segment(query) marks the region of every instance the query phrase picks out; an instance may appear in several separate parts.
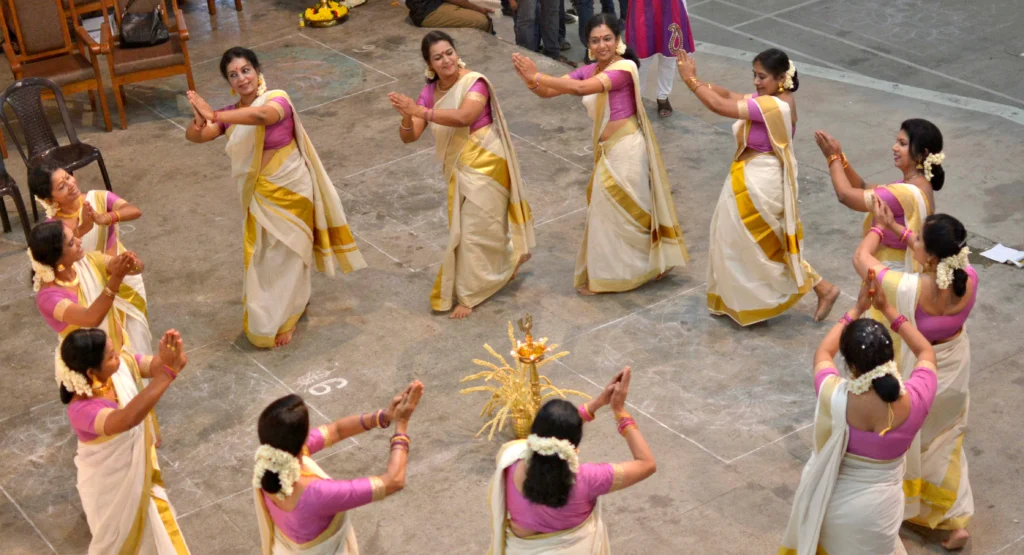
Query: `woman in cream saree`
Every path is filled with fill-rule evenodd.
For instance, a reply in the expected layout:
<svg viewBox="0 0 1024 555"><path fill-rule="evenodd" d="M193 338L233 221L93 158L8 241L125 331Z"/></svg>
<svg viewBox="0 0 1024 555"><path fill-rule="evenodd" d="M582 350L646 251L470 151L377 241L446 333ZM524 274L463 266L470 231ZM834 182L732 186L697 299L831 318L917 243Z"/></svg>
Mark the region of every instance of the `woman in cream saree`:
<svg viewBox="0 0 1024 555"><path fill-rule="evenodd" d="M594 154L594 169L587 187L587 219L574 273L574 286L582 294L629 291L662 276L675 266L685 265L689 259L676 213L665 168L653 130L642 104L636 56L622 43L619 22L613 15L597 14L587 24L591 56L596 62L573 71L569 76L558 78L539 73L533 61L518 54L513 54L513 62L521 78L536 95L545 98L566 94L581 96L593 124L591 143Z"/></svg>
<svg viewBox="0 0 1024 555"><path fill-rule="evenodd" d="M726 315L744 327L785 313L813 288L819 300L813 321L820 322L827 316L840 293L839 288L821 278L803 258L803 232L798 205L797 163L793 149L793 134L796 127L796 102L794 94L799 85L796 69L785 53L775 48L759 53L753 62L754 82L758 95L742 95L697 79L695 61L685 51L679 54L679 71L682 78L705 106L719 115L738 118L733 127L737 148L711 221L707 291L707 307L713 315Z"/></svg>
<svg viewBox="0 0 1024 555"><path fill-rule="evenodd" d="M246 49L237 47L225 52L221 62L221 72L241 97L239 104L216 112L192 90L188 92L196 117L185 136L193 142L208 142L223 134L228 138L226 149L232 163L232 175L239 187L243 212L244 305L243 328L250 343L261 348L281 346L290 342L298 321L309 305L312 267L333 276L335 261L345 274L366 266L348 226L340 199L309 138L287 93L280 90L267 91L255 53Z"/></svg>
<svg viewBox="0 0 1024 555"><path fill-rule="evenodd" d="M75 463L78 470L77 487L92 537L89 554L130 553L165 555L181 555L189 553L165 489L157 459L155 441L157 431L153 408L187 361L180 335L171 329L162 339L159 357L144 357L123 352L118 356L102 330L80 329L70 335L61 350L63 368L59 379L62 401L67 404L69 420L79 440ZM150 384L144 388L142 378L151 378Z"/></svg>
<svg viewBox="0 0 1024 555"><path fill-rule="evenodd" d="M403 117L399 132L404 144L418 140L429 123L435 139L436 156L442 167L444 181L447 185L448 244L431 292L431 308L436 311L452 311L450 317L456 319L467 317L474 307L491 297L515 277L519 267L531 257L530 251L535 245L533 221L515 151L494 88L483 74L467 70L455 49L453 38L441 31L432 31L423 38L421 48L428 70L433 76L422 90L417 101L396 93L389 94L389 101Z"/></svg>

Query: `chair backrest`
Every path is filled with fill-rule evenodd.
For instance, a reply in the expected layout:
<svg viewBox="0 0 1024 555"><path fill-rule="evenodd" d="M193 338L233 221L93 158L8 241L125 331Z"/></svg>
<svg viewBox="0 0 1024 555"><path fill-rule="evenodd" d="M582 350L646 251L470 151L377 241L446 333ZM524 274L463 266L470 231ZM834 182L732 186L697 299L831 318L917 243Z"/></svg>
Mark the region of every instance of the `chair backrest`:
<svg viewBox="0 0 1024 555"><path fill-rule="evenodd" d="M74 49L66 21L66 16L61 0L2 0L6 3L4 13L12 19L8 26L13 30L15 40L21 49L18 58L22 61L29 61L66 53Z"/></svg>
<svg viewBox="0 0 1024 555"><path fill-rule="evenodd" d="M22 79L11 84L0 94L0 116L9 134L14 141L19 153L27 165L30 159L60 145L47 118L42 99L44 93L52 94L56 100L67 135L71 143L80 143L71 121L63 95L59 86L50 80L35 77ZM24 147L13 130L5 109L8 105L12 108L24 133L25 143Z"/></svg>

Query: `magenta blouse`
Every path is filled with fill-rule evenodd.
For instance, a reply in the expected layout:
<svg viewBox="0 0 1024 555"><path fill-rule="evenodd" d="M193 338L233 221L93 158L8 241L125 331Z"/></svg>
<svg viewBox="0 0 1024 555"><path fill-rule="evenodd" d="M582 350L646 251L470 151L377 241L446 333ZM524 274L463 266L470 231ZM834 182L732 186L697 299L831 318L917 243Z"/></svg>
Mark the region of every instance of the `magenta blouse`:
<svg viewBox="0 0 1024 555"><path fill-rule="evenodd" d="M746 100L751 123L750 131L747 140L747 147L753 150L766 153L773 152L773 148L759 107L754 98L759 95L755 94ZM796 126L795 121L792 125L792 133L795 137Z"/></svg>
<svg viewBox="0 0 1024 555"><path fill-rule="evenodd" d="M353 480L328 480L318 479L311 481L302 493L294 510L286 511L276 506L271 500L270 494L262 492L266 506L275 525L288 538L297 543L306 543L316 538L325 531L338 513L346 511L368 504L372 501L372 486L369 478L361 478ZM310 431L306 444L311 456L324 448L325 441L319 429L314 428Z"/></svg>
<svg viewBox="0 0 1024 555"><path fill-rule="evenodd" d="M294 139L294 128L293 111L290 103L283 97L274 97L267 101L276 103L282 108L284 113L282 119L276 123L265 127L264 143L263 150L276 150L286 146ZM219 121L217 124L220 130L221 134L224 134L230 125ZM235 104L216 111L220 112L237 109L239 105Z"/></svg>
<svg viewBox="0 0 1024 555"><path fill-rule="evenodd" d="M59 320L54 317L54 313L55 309L61 300L68 299L73 304L78 304L78 296L76 292L63 287L43 287L37 293L35 299L38 310L48 325L58 334L64 331L68 324Z"/></svg>
<svg viewBox="0 0 1024 555"><path fill-rule="evenodd" d="M490 124L493 122L488 88L484 79L479 79L469 88L469 93L476 93L482 96L485 100L485 104L484 109L476 120L470 127L471 133ZM417 105L430 109L434 107L434 95L436 88L437 80L424 86L417 100Z"/></svg>
<svg viewBox="0 0 1024 555"><path fill-rule="evenodd" d="M929 315L918 305L915 311L916 328L933 344L950 338L957 334L962 328L975 304L977 298L978 284L978 275L970 264L965 270L973 284L971 299L961 311L954 315ZM884 268L876 274L876 279L880 285L884 276L890 269Z"/></svg>
<svg viewBox="0 0 1024 555"><path fill-rule="evenodd" d="M95 422L100 412L105 408L118 409L118 403L110 399L104 398L88 398L75 401L68 404L66 409L70 425L80 441L85 442L93 441L101 436L95 431ZM135 354L134 356L137 364L142 368L143 362L143 355Z"/></svg>
<svg viewBox="0 0 1024 555"><path fill-rule="evenodd" d="M595 507L599 496L609 493L614 481L614 471L612 464L584 464L580 465L575 484L570 492L567 504L563 507L555 508L534 503L526 499L516 487L514 481L515 468L523 461L518 461L505 469L506 489L506 506L512 523L524 529L542 533L551 533L573 528L581 524L588 518Z"/></svg>
<svg viewBox="0 0 1024 555"><path fill-rule="evenodd" d="M883 437L874 432L861 430L849 425L848 453L876 460L892 460L900 457L908 450L916 435L922 426L934 400L937 389L937 378L935 372L928 368L916 368L912 373L910 379L904 382L907 392L911 397L911 407L909 416L904 422L888 431ZM822 384L827 377L832 375L839 376L839 372L833 367L824 367L815 374L815 390L817 394Z"/></svg>
<svg viewBox="0 0 1024 555"><path fill-rule="evenodd" d="M610 70L603 73L611 80L611 87L608 92L609 114L609 121L615 121L625 119L635 115L637 111L633 79L628 71L620 70ZM595 76L597 64L593 63L576 69L568 75L570 79L583 81Z"/></svg>

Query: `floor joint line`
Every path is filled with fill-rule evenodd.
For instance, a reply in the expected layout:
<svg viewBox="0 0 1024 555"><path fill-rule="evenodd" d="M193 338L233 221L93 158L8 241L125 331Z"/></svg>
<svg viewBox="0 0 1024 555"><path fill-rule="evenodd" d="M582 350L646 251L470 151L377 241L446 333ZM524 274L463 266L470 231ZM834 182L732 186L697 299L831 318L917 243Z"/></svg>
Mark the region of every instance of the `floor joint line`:
<svg viewBox="0 0 1024 555"><path fill-rule="evenodd" d="M29 517L11 495L0 485L0 490L14 506L20 514L30 525L37 534L55 555L59 553L57 551L42 533L41 531Z"/></svg>

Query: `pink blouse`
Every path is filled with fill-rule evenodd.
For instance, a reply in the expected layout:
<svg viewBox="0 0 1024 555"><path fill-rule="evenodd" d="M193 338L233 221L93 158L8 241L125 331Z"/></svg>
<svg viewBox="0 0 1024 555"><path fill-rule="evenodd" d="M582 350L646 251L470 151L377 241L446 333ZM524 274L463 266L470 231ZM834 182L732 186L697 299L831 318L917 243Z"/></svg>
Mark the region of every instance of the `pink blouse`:
<svg viewBox="0 0 1024 555"><path fill-rule="evenodd" d="M275 525L288 538L297 543L306 543L316 538L328 528L336 514L368 504L372 501L372 486L369 478L360 478L353 480L328 480L318 479L311 481L302 493L295 508L289 512L281 509L272 502L270 494L263 492L265 504ZM324 448L325 441L319 429L311 429L306 444L311 456Z"/></svg>
<svg viewBox="0 0 1024 555"><path fill-rule="evenodd" d="M611 87L608 92L609 114L609 121L615 121L625 119L635 115L637 110L633 80L631 74L624 70L610 70L603 73L611 80ZM582 81L593 77L598 64L594 63L576 69L569 74L569 78Z"/></svg>
<svg viewBox="0 0 1024 555"><path fill-rule="evenodd" d="M274 97L267 101L276 103L283 109L284 113L282 119L276 123L265 127L264 144L263 151L280 149L288 145L294 139L294 128L293 111L290 103L283 97ZM231 125L219 121L217 124L222 135ZM237 109L239 105L235 104L216 111L220 112Z"/></svg>
<svg viewBox="0 0 1024 555"><path fill-rule="evenodd" d="M965 270L973 284L971 299L961 311L954 315L929 315L918 305L915 311L915 319L917 328L927 340L933 343L951 338L961 330L976 302L978 287L978 276L972 266L968 266ZM876 274L876 280L881 284L884 276L890 269L884 268Z"/></svg>
<svg viewBox="0 0 1024 555"><path fill-rule="evenodd" d="M485 100L485 104L484 109L476 120L470 127L471 133L490 124L493 122L488 88L484 80L479 79L469 88L469 93L476 93L482 96ZM417 101L417 105L422 106L429 109L434 107L434 95L436 88L437 80L426 85L422 90Z"/></svg>
<svg viewBox="0 0 1024 555"><path fill-rule="evenodd" d="M888 431L883 437L874 432L861 430L849 425L850 434L847 449L847 453L877 460L891 460L900 457L908 450L916 435L922 426L934 400L937 389L937 378L935 372L928 368L917 368L911 373L911 378L904 383L911 400L910 414L904 422ZM819 393L821 385L828 376L839 376L839 372L833 367L826 367L815 373L815 391Z"/></svg>
<svg viewBox="0 0 1024 555"><path fill-rule="evenodd" d="M584 522L594 509L599 496L609 493L614 483L614 470L612 464L584 464L580 465L575 484L570 492L567 504L563 507L555 508L534 503L526 499L516 487L514 481L515 470L522 461L518 461L506 469L506 504L511 522L521 528L542 533L551 533L573 528Z"/></svg>
<svg viewBox="0 0 1024 555"><path fill-rule="evenodd" d="M759 107L754 99L759 95L755 94L751 98L747 99L748 112L750 117L751 125L749 134L747 138L747 147L755 151L768 153L774 151ZM795 121L792 125L792 133L795 137L796 126Z"/></svg>
<svg viewBox="0 0 1024 555"><path fill-rule="evenodd" d="M59 334L67 328L69 324L56 319L54 316L54 310L61 300L68 299L73 304L78 304L78 296L76 292L63 287L44 287L38 291L35 297L37 308L46 322L53 330Z"/></svg>

